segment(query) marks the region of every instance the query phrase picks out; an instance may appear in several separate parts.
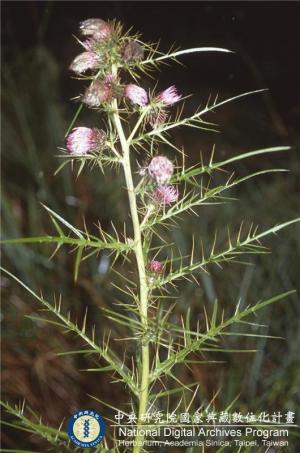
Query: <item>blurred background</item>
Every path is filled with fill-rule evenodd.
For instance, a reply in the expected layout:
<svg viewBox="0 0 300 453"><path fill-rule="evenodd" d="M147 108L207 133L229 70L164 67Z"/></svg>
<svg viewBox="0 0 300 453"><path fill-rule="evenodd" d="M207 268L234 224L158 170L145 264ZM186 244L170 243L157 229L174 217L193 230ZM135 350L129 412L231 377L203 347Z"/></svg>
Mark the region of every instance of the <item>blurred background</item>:
<svg viewBox="0 0 300 453"><path fill-rule="evenodd" d="M58 147L64 146L64 135L78 106L71 99L83 91L82 82L72 79L68 67L80 50L73 35L78 35L78 22L93 16L106 20L116 18L127 28L142 32L144 42L161 40L161 50L167 51L173 43L182 48L201 46L217 46L234 50L234 54L208 53L185 56L182 60L185 66L168 66L157 76L160 90L175 83L181 93L194 95L187 104L187 114L205 103L210 95L224 99L246 91L268 88L264 93L244 98L218 109L208 118L220 125L220 133L180 129L172 136L179 147L184 143L188 166L197 163L201 152L206 163L215 144L215 161L255 149L280 145L291 145L290 151L247 160L231 166L239 177L264 168L287 168L289 173L277 173L249 181L226 194L238 200L227 205L202 208L198 217L183 218L179 227L171 232L171 240L177 243L184 254L189 252L193 233L212 244L215 229L219 230L219 247L226 242L226 224L235 233L241 222L259 224L262 230L299 216L300 170L299 148L300 100L299 30L300 6L292 2L101 2L28 1L24 2L2 2L2 229L4 239L54 233L49 217L40 203L44 203L72 224L83 228L83 218L95 234L98 219L104 228L111 230L111 219L120 230L128 214L122 176L84 171L78 180L67 165L56 177L54 173L60 163ZM96 395L118 407L127 400L121 385L115 384L113 393L109 376L80 371L94 364L90 357L76 356L58 357L55 353L82 347L80 340L57 331L55 327L25 318L38 313L38 304L16 284L2 275L1 282L3 295L2 314L2 381L3 399L16 403L22 399L48 423L56 427L79 408L92 407L109 416L88 394ZM194 365L180 372L184 382L200 382L199 402L208 402L221 386L222 390L215 403L217 410L222 410L240 393L235 408L248 412L296 410L300 403L299 322L300 311L299 296L295 295L258 313L255 322L269 325L259 333L280 336L282 340L224 337L223 344L229 348L258 350L251 354L215 354L206 358L225 362L206 366ZM300 232L297 224L264 241L273 254L252 258L253 266L227 266L222 270L212 267L210 277L201 277L199 288L191 283L180 283L176 314L185 314L188 305L194 317L203 321L203 303L208 310L216 297L227 315L232 314L239 298L243 306L299 286L299 268ZM109 257L104 253L82 263L78 284L73 280L74 256L64 247L50 260L54 247L46 245L5 245L3 249L3 265L39 293L51 300L54 294L62 294L64 311L72 310L74 318L83 319L86 305L100 338L105 320L98 307L110 307L121 294L112 286ZM7 429L3 434L3 447L48 449L44 442L33 436ZM94 116L86 111L78 118L77 125L93 124ZM297 452L297 440L294 436L287 451ZM112 327L112 337L122 335L122 330ZM217 184L221 176L216 175L212 183ZM151 86L155 82L148 79L145 83Z"/></svg>

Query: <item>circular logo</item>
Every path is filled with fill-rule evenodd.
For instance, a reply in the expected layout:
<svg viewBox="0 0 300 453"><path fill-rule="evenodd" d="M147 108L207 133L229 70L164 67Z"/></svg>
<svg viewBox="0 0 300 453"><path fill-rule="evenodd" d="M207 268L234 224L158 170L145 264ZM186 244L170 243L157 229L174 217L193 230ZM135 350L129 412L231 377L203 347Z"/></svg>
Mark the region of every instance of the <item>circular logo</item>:
<svg viewBox="0 0 300 453"><path fill-rule="evenodd" d="M69 420L67 429L68 435L71 441L76 445L83 448L88 448L93 447L99 444L104 436L105 435L106 427L105 423L102 417L94 410L78 410Z"/></svg>

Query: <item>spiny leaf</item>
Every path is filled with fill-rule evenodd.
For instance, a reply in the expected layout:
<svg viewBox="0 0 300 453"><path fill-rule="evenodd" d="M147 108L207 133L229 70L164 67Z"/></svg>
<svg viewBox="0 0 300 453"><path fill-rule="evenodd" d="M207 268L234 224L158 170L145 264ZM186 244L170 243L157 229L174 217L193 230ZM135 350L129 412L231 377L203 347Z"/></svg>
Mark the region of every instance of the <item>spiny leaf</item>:
<svg viewBox="0 0 300 453"><path fill-rule="evenodd" d="M154 287L159 288L178 279L189 275L196 270L204 270L206 266L213 263L216 264L228 261L233 261L235 256L238 254L257 253L264 252L264 247L253 243L254 242L259 242L264 237L273 233L274 234L284 228L300 221L300 217L273 227L259 234L248 234L245 240L242 241L238 238L235 245L232 245L224 251L218 253L212 254L206 258L204 258L200 261L196 262L191 265L183 266L177 271L173 272L157 281Z"/></svg>
<svg viewBox="0 0 300 453"><path fill-rule="evenodd" d="M74 279L75 283L77 282L79 270L80 265L84 248L83 246L80 246L77 250L75 264L74 275Z"/></svg>
<svg viewBox="0 0 300 453"><path fill-rule="evenodd" d="M223 192L252 178L266 174L277 172L285 172L285 169L270 169L268 170L262 170L230 182L232 178L231 176L225 184L211 189L207 188L203 195L203 189L201 185L194 183L193 185L200 189L200 196L196 193L186 194L174 205L162 214L155 213L155 217L150 218L143 226L143 230L154 227L157 224L161 224L170 219L177 217L184 212L189 211L195 212L192 209L197 206L211 204L217 204L228 199L220 196ZM210 198L211 199L216 201L209 202Z"/></svg>
<svg viewBox="0 0 300 453"><path fill-rule="evenodd" d="M79 115L80 114L83 107L83 103L81 103L79 107L78 107L76 112L66 132L65 136L66 138L73 127Z"/></svg>
<svg viewBox="0 0 300 453"><path fill-rule="evenodd" d="M211 327L214 328L215 328L216 324L217 313L218 307L218 301L216 300L213 307L213 310L211 322Z"/></svg>
<svg viewBox="0 0 300 453"><path fill-rule="evenodd" d="M24 402L18 406L13 407L8 403L1 401L0 403L3 408L10 414L18 418L20 422L11 423L15 428L23 430L40 436L48 441L52 445L56 448L61 448L61 442L66 441L64 444L64 448L68 451L72 451L72 449L68 447L69 438L67 434L60 429L56 429L48 426L42 423L39 417L30 409L30 413L39 421L36 423L32 422L28 417L24 415L25 407L25 402ZM8 424L7 422L4 423Z"/></svg>
<svg viewBox="0 0 300 453"><path fill-rule="evenodd" d="M124 383L128 385L128 386L134 394L137 394L137 390L131 373L125 365L110 348L106 345L102 347L96 344L93 339L87 336L84 331L62 314L60 308L60 303L58 306L54 306L38 295L24 283L11 273L1 267L2 272L8 275L16 281L32 295L50 312L60 319L65 328L83 339L88 346L96 351L108 364L112 366L114 370L121 378Z"/></svg>
<svg viewBox="0 0 300 453"><path fill-rule="evenodd" d="M197 48L192 48L181 50L174 52L162 55L158 57L152 57L138 63L138 66L153 64L153 65L159 62L169 59L175 59L179 56L192 53L205 52L214 52L233 53L233 51L227 49L215 47L195 47Z"/></svg>
<svg viewBox="0 0 300 453"><path fill-rule="evenodd" d="M191 341L189 345L181 348L176 352L170 355L170 357L163 362L162 361L151 374L151 382L155 381L163 374L169 374L172 369L176 364L185 362L186 357L193 352L207 350L207 347L201 347L205 340L204 338L200 338ZM233 324L263 308L273 303L283 299L296 292L292 290L287 292L283 293L261 302L259 302L253 306L246 309L240 312L236 312L232 317L224 321L217 326L209 329L206 333L207 336L214 338L222 334L223 330ZM225 352L246 352L246 350L233 350L217 348L213 348L214 351ZM247 350L248 353L252 351Z"/></svg>
<svg viewBox="0 0 300 453"><path fill-rule="evenodd" d="M68 222L62 217L58 214L42 203L41 203L42 205L51 215L52 216L59 220L59 221L69 229L78 237L83 240L83 236L81 232L76 228Z"/></svg>
<svg viewBox="0 0 300 453"><path fill-rule="evenodd" d="M5 244L23 244L38 243L42 244L45 243L54 243L63 245L64 244L73 246L78 247L88 247L100 249L125 250L123 251L130 250L130 246L124 243L115 241L111 243L98 240L93 240L82 238L83 239L78 239L67 236L52 236L49 235L45 236L30 237L11 239L1 240L0 243Z"/></svg>
<svg viewBox="0 0 300 453"><path fill-rule="evenodd" d="M222 106L228 103L244 97L266 91L266 89L261 89L255 90L249 92L245 92L220 102L214 102L211 106L207 105L205 108L191 116L172 122L158 126L151 131L141 135L131 142L136 145L143 141L147 140L152 137L160 137L164 133L176 127L186 126L194 124L196 128L197 123L201 125L201 117L217 108Z"/></svg>
<svg viewBox="0 0 300 453"><path fill-rule="evenodd" d="M179 387L173 389L160 392L156 394L152 394L148 397L150 401L158 399L162 397L164 397L172 395L179 393L181 393L188 388L192 388L195 386L199 385L199 383L197 382L193 382L195 383L185 385L185 388Z"/></svg>
<svg viewBox="0 0 300 453"><path fill-rule="evenodd" d="M213 163L211 162L207 165L202 165L198 167L193 167L187 170L182 172L178 172L171 180L172 183L184 182L191 182L193 178L202 174L207 173L211 174L211 171L221 169L231 163L249 158L256 156L264 155L270 153L275 153L289 150L292 148L289 146L280 146L276 147L271 147L252 151L235 156L234 156L223 161Z"/></svg>

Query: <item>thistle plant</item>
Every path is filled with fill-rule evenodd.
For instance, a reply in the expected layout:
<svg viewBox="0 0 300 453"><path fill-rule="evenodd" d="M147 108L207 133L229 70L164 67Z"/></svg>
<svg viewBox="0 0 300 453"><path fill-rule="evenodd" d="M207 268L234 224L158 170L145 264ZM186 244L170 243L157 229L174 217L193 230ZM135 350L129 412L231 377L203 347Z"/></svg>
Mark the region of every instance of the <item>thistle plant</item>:
<svg viewBox="0 0 300 453"><path fill-rule="evenodd" d="M286 171L282 169L259 170L247 176L237 177L228 171L232 163L271 153L286 152L290 147L282 146L250 151L219 161L214 159L214 151L209 158L201 156L200 163L188 168L185 163L188 151L178 148L172 140L173 129L177 127L197 128L200 133L217 131L217 126L207 119L208 114L230 102L261 91L246 92L224 100L210 99L192 115L185 115L185 103L189 95L170 81L169 86L159 88L153 79L164 64L175 62L186 54L206 52L231 52L221 48L207 47L161 52L157 44L143 42L139 34L126 33L118 21L107 22L101 19L87 19L80 24L77 41L82 51L70 64L70 72L80 81L82 93L76 98L80 105L66 134L66 145L61 150L59 171L69 163L76 177L83 171L100 171L105 174L107 167L122 174L128 199L128 217L124 219L124 230L108 233L99 226L97 235L91 234L87 225L79 229L50 207L45 206L57 233L51 235L31 238L9 239L5 243L54 243L56 252L63 245L70 246L74 254L74 281L80 280L80 263L106 249L114 258L112 268L122 261L123 273L115 269L117 280L114 284L122 295L112 308L103 308L103 313L109 320L127 330L122 342L123 354L118 357L111 334L106 331L101 339L90 324L87 311L82 326L72 319L72 313L65 313L63 298L58 295L54 302L49 302L8 271L3 271L19 283L38 301L42 308L56 317L56 321L39 316L33 319L43 319L80 337L85 345L82 350L67 352L95 355L96 371L108 372L115 382L121 382L127 395L127 408L113 408L116 412L136 414L136 426L135 445L124 450L118 446L118 438L109 429L103 444L94 451L148 451L142 429L150 413L159 412L192 411L198 413L207 409L197 401L197 390L190 390L197 383L180 381L180 366L188 366L192 362L203 366L202 353L233 352L222 345L222 336L240 334L234 331L235 324L249 327L254 324L251 316L264 307L288 296L292 291L276 295L243 308L233 307L231 315L225 319L215 302L212 308L201 307L205 314L206 324L191 320L188 300L185 313L179 318L176 311L176 300L181 281L188 280L197 285L200 273L208 273L211 267L244 262L245 257L255 254L265 254L268 250L261 242L265 237L299 221L299 217L264 229L242 223L234 234L228 226L228 243L220 246L217 233L211 238L192 237L190 254L185 255L171 239L172 229L180 227L180 222L192 215L205 216L205 205L217 206L232 200L225 193L250 179L270 173ZM25 416L25 404L15 408L4 402L5 409L20 420L15 426L45 437L56 451L74 451L65 432L46 426L32 412ZM81 123L80 114L84 108L93 110L93 128ZM105 418L105 406L111 407L110 401L103 401L103 394L93 396L102 406L102 413ZM214 186L214 175L221 170L225 176L222 183Z"/></svg>

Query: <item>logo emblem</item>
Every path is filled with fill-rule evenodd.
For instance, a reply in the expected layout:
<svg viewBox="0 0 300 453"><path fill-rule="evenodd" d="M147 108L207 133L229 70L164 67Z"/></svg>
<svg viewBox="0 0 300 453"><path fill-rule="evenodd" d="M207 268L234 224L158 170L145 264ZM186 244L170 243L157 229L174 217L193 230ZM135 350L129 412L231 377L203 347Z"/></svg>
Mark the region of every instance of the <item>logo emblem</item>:
<svg viewBox="0 0 300 453"><path fill-rule="evenodd" d="M105 435L106 427L105 423L102 417L94 410L80 410L75 413L72 416L69 420L67 429L68 435L71 441L76 445L83 448L90 448L95 446L99 444L104 436Z"/></svg>

